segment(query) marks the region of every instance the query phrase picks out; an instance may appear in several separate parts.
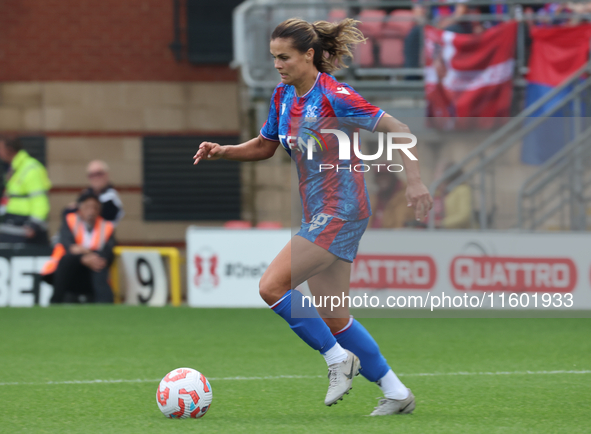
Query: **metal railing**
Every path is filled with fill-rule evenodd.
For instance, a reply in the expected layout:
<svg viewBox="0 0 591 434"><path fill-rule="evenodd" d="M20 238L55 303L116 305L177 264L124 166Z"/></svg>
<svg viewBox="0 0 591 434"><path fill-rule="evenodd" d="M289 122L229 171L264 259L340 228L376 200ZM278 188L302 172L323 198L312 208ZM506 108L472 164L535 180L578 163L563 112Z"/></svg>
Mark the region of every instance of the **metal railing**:
<svg viewBox="0 0 591 434"><path fill-rule="evenodd" d="M580 119L581 96L591 85L591 66L585 65L571 77L489 136L458 163L445 172L442 178L433 183L430 189L433 194L445 183L447 192L463 182L470 182L477 194L477 218L481 229L493 228L497 209L495 177L502 156L521 144L522 140L550 117L573 105L571 116ZM270 36L276 25L289 17L298 16L309 21L327 19L331 10L342 8L347 10L354 19L362 9L395 8L411 8L415 3L411 1L389 0L364 1L331 0L327 1L303 0L247 0L234 10L234 67L239 67L245 84L259 96L271 92L279 81L268 49ZM564 211L564 202L570 204L568 216L570 228L582 228L586 178L578 175L573 178L574 168L580 171L585 139L580 139L579 134L586 134L581 122L575 120L574 139L564 140L571 154L564 150L552 161L558 165L544 175L542 168L522 185L517 206L519 214L514 226L535 229L557 214L556 204L542 203L540 198L550 185L557 185L559 177L568 175L568 182L562 181L561 202L557 209ZM348 83L365 95L376 92L381 96L392 96L402 90L423 94L424 80L406 80L407 76L423 77L423 68L364 67L352 63L352 68L337 72L337 78ZM515 84L525 85L527 50L527 22L539 22L576 17L590 19L589 15L566 14L542 16L522 12L528 4L540 4L533 0L507 0L503 3L509 7L506 13L496 14L464 15L460 20L477 21L504 21L515 18L519 23L516 43ZM531 117L560 94L563 99L538 117ZM470 0L467 6L498 5L494 0ZM425 6L438 6L457 3L453 1L442 2L421 2ZM435 218L429 218L429 228L434 229ZM455 177L458 169L463 169L463 175ZM574 88L565 96L561 95L571 87ZM428 16L427 24L436 24Z"/></svg>
<svg viewBox="0 0 591 434"><path fill-rule="evenodd" d="M408 0L384 0L380 1L346 0L317 1L297 0L247 0L235 8L233 17L234 35L234 54L233 67L239 67L245 84L252 89L273 89L279 81L269 51L269 42L272 31L281 22L288 18L296 16L308 21L327 20L331 11L339 9L347 11L348 17L357 18L360 9L399 8L410 9L415 3ZM421 79L405 80L409 76L422 78L424 73L422 66L408 68L402 67L383 67L378 61L371 67L361 67L353 62L349 64L350 68L335 72L336 77L346 79L347 83L362 92L367 89L385 92L398 89L412 89L422 92L424 84ZM515 17L515 13L505 14L466 15L459 20L478 21L505 21ZM470 5L495 5L494 0L472 0ZM384 20L416 21L411 17L399 17L385 16ZM518 56L525 56L525 38L517 37L523 47L517 50ZM451 2L432 2L432 6L442 6L455 3ZM517 65L524 66L525 59L518 60ZM426 23L433 23L428 19Z"/></svg>
<svg viewBox="0 0 591 434"><path fill-rule="evenodd" d="M410 0L329 0L325 1L313 0L247 0L235 8L233 16L234 36L234 58L232 66L240 69L243 80L249 88L269 92L276 86L279 81L269 51L269 42L272 31L279 23L288 18L296 16L311 21L330 19L330 12L339 9L347 12L348 17L359 18L360 11L370 9L410 9L418 4ZM524 85L523 75L527 73L526 61L527 57L527 31L526 22L547 22L551 20L579 17L591 18L591 15L563 14L550 16L523 13L524 6L541 4L533 0L506 0L502 3L492 0L471 0L465 3L468 7L504 5L508 7L504 13L495 13L467 14L453 19L457 22L467 21L476 22L500 22L514 19L519 22L516 44L516 85ZM343 79L360 92L377 90L383 92L406 89L410 92L423 93L423 67L384 66L377 60L373 66L361 66L352 61L349 68L335 73L339 79ZM423 22L408 16L396 17L385 15L384 20L414 21L418 25L428 24L437 25L437 19L431 13L433 7L458 4L456 0L442 1L434 0L419 3L427 9L427 14ZM413 79L407 80L410 75Z"/></svg>
<svg viewBox="0 0 591 434"><path fill-rule="evenodd" d="M444 194L463 183L471 183L478 195L478 222L481 229L489 229L489 221L494 220L496 209L495 186L495 170L500 158L511 149L522 144L522 140L550 117L566 109L571 111L573 125L572 132L573 140L558 154L551 159L526 181L521 190L519 200L537 197L545 186L556 176L568 169L562 166L571 167L570 162L577 167L578 172L582 171L580 153L589 146L586 142L588 130L583 130L582 105L584 101L583 93L591 87L591 62L583 66L568 79L524 110L485 140L462 160L444 172L441 178L434 182L429 189L433 195L445 184ZM574 203L573 208L580 208L582 196L581 176L577 175L569 185L573 190L569 196L570 200L578 197L578 205ZM531 204L525 205L518 203L519 217L516 227L525 227L526 208L529 217L536 214ZM565 90L572 87L571 91L537 117L532 117ZM535 228L554 214L550 213L536 220L530 228ZM429 228L434 230L434 218L429 218ZM560 161L561 165L554 171L554 165ZM463 171L462 176L456 176L459 170ZM542 175L549 167L553 170ZM573 229L581 225L571 225Z"/></svg>
<svg viewBox="0 0 591 434"><path fill-rule="evenodd" d="M591 163L591 127L587 127L584 131L560 151L547 161L533 174L528 178L520 188L518 202L518 227L522 229L535 230L558 215L558 223L554 226L559 229L587 230L587 209L591 199L591 171L585 170ZM582 124L584 119L579 118L578 124Z"/></svg>

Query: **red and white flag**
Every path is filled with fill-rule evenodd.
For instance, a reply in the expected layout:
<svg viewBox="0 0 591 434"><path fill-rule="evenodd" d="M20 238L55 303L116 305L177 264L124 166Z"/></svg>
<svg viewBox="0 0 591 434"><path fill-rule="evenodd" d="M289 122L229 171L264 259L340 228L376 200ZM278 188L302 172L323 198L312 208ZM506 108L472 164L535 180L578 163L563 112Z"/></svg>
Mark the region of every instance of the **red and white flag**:
<svg viewBox="0 0 591 434"><path fill-rule="evenodd" d="M509 117L512 97L515 47L517 28L517 22L506 22L493 27L480 34L460 34L442 30L429 26L425 26L425 90L428 107L427 116L440 119L429 119L431 125L446 129L492 126L498 123L499 119ZM469 119L460 118L487 118L475 123Z"/></svg>

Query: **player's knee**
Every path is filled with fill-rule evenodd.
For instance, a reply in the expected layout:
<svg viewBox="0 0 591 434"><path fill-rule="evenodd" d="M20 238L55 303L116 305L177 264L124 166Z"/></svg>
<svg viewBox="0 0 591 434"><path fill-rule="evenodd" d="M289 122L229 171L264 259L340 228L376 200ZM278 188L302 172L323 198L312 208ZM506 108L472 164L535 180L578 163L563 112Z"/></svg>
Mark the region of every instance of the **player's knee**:
<svg viewBox="0 0 591 434"><path fill-rule="evenodd" d="M333 334L334 334L340 331L347 326L348 322L349 322L349 318L328 318L323 316L323 320L328 326Z"/></svg>
<svg viewBox="0 0 591 434"><path fill-rule="evenodd" d="M269 288L266 283L265 280L264 275L259 282L259 294L262 299L268 304L270 304L268 300L270 293Z"/></svg>
<svg viewBox="0 0 591 434"><path fill-rule="evenodd" d="M279 285L274 280L270 278L266 274L262 276L262 277L259 283L259 293L262 299L269 305L271 305L278 301L286 291L281 289Z"/></svg>

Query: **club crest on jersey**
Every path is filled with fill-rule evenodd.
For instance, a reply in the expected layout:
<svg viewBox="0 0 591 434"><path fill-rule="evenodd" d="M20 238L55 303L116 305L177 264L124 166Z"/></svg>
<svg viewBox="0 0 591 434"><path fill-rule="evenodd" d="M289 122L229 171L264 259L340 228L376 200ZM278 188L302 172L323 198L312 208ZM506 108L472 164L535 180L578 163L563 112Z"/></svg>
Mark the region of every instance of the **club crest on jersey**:
<svg viewBox="0 0 591 434"><path fill-rule="evenodd" d="M326 225L329 220L332 216L328 215L329 214L319 213L321 214L317 214L312 218L310 227L309 228L309 232L310 232L323 226Z"/></svg>
<svg viewBox="0 0 591 434"><path fill-rule="evenodd" d="M306 108L305 117L305 121L310 122L316 121L318 116L318 110L317 106L313 106L309 105Z"/></svg>

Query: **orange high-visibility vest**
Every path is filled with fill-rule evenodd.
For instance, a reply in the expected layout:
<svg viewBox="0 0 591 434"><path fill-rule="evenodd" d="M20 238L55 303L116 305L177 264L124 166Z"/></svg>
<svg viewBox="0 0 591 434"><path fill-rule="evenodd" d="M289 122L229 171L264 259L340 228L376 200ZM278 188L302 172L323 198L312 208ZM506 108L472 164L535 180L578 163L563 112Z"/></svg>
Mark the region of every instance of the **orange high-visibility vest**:
<svg viewBox="0 0 591 434"><path fill-rule="evenodd" d="M114 226L111 222L104 220L101 216L97 217L94 228L91 232L87 232L85 223L81 220L77 213L69 213L66 217L66 221L70 230L74 236L75 243L94 251L101 250L112 234L114 230ZM40 275L48 275L54 273L62 257L67 253L65 248L61 243L57 243L53 251L50 260L45 264Z"/></svg>

